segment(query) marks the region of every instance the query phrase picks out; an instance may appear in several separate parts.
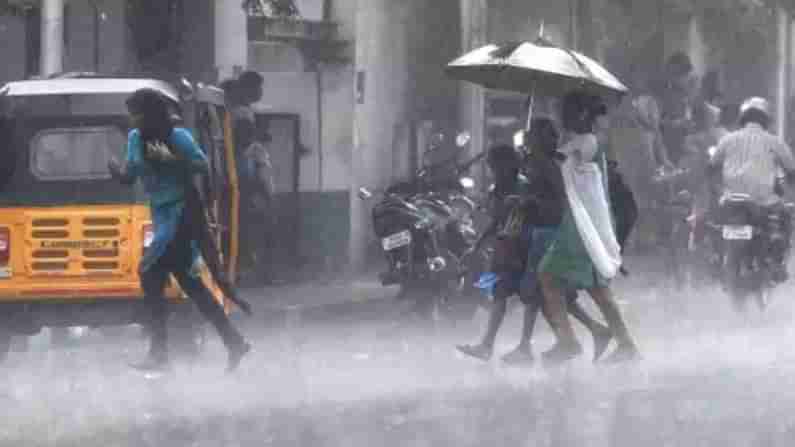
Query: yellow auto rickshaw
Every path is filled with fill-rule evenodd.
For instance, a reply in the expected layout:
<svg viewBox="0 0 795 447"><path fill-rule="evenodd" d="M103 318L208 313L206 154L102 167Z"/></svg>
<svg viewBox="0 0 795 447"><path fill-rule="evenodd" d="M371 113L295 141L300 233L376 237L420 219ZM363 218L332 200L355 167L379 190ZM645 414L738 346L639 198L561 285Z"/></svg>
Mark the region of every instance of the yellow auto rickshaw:
<svg viewBox="0 0 795 447"><path fill-rule="evenodd" d="M0 359L7 354L12 336L34 335L44 327L127 325L141 321L143 302L136 268L152 236L149 211L140 186L129 188L112 179L106 164L112 156L123 160L128 130L125 99L140 88L153 88L172 101L175 116L191 129L210 159L211 171L202 188L228 278L236 277L238 195L230 116L227 111L222 89L182 81L169 83L158 79L76 75L8 83L0 89ZM191 321L192 308L173 284L167 295L185 321ZM178 325L196 331L194 324Z"/></svg>

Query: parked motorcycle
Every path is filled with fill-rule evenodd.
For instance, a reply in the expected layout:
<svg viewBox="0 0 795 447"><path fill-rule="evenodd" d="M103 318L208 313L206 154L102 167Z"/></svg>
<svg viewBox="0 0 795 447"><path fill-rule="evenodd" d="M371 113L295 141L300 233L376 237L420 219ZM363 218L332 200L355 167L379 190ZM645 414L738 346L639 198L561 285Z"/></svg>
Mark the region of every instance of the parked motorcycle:
<svg viewBox="0 0 795 447"><path fill-rule="evenodd" d="M411 181L397 183L389 187L372 209L373 230L380 241L389 269L379 276L384 286L398 284L402 287L400 296L414 301L414 312L424 317L440 316L455 321L472 318L479 302L479 295L474 289L475 278L486 263L484 256L464 256L477 242L477 233L471 220L477 205L465 193L475 187L475 181L465 175L466 171L483 156L477 156L467 162L453 165L451 169L440 169L439 163L423 167ZM374 194L362 187L358 193L361 199L370 199ZM468 140L459 138L459 147L463 147ZM442 179L430 173L446 172ZM450 176L456 176L455 185Z"/></svg>

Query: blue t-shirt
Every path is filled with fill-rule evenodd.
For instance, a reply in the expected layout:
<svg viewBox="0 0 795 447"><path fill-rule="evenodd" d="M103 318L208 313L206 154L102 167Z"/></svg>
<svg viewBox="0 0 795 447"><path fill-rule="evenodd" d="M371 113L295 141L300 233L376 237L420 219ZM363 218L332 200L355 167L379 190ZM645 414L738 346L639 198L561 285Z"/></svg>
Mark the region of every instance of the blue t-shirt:
<svg viewBox="0 0 795 447"><path fill-rule="evenodd" d="M185 206L184 200L190 174L208 172L209 166L205 154L195 141L189 130L182 128L174 128L169 143L185 160L166 163L156 168L143 159L143 144L140 133L137 129L131 131L128 136L127 163L127 174L135 179L140 178L150 199L150 207L154 233L153 240L145 252L139 268L141 272L147 271L164 253L177 232ZM193 243L194 260L200 255L195 243ZM185 169L186 161L189 169Z"/></svg>
<svg viewBox="0 0 795 447"><path fill-rule="evenodd" d="M209 173L209 165L205 154L195 141L190 131L184 128L174 128L169 143L187 162L189 169L185 169L185 162L164 163L156 169L143 158L144 145L139 130L135 129L129 132L126 162L128 175L135 179L141 178L152 208L173 202L183 200L185 195L185 188L189 181L188 175L195 173Z"/></svg>

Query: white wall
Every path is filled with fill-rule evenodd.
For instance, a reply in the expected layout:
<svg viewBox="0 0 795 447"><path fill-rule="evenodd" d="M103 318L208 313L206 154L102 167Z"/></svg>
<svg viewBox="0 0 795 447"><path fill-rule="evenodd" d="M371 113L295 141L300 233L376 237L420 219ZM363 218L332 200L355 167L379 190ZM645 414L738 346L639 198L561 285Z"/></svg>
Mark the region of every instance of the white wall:
<svg viewBox="0 0 795 447"><path fill-rule="evenodd" d="M0 18L0 42L3 42L1 53L3 58L3 64L0 64L0 85L10 81L22 79L25 75L26 54L25 35L25 27L24 20L20 18L8 16L4 16Z"/></svg>
<svg viewBox="0 0 795 447"><path fill-rule="evenodd" d="M276 113L293 113L301 116L301 142L311 151L301 160L300 175L300 190L304 192L311 191L347 190L349 185L350 167L350 154L352 141L351 130L352 87L348 81L352 75L350 71L343 69L338 72L324 73L324 94L323 103L325 119L323 133L322 178L320 177L321 157L318 151L320 135L318 125L317 88L316 74L312 72L286 72L282 73L270 72L263 73L265 79L263 100L255 106L258 111Z"/></svg>
<svg viewBox="0 0 795 447"><path fill-rule="evenodd" d="M215 64L221 80L235 75L235 67L243 69L248 66L248 51L247 22L245 13L241 7L243 1L237 0L215 0Z"/></svg>
<svg viewBox="0 0 795 447"><path fill-rule="evenodd" d="M301 159L300 174L300 191L307 192L348 190L350 185L351 165L351 154L353 143L353 71L350 64L322 66L322 91L323 129L320 128L317 75L314 71L304 71L309 68L296 47L276 44L249 43L246 33L246 17L240 6L240 0L216 0L215 26L216 30L215 61L221 79L234 76L236 67L258 71L265 79L263 100L255 106L260 110L275 113L292 113L301 116L301 142L309 149L309 153ZM340 25L340 38L352 41L357 0L334 0L332 4L331 19ZM322 0L303 0L296 3L306 20L318 20L322 19Z"/></svg>
<svg viewBox="0 0 795 447"><path fill-rule="evenodd" d="M357 10L356 33L356 71L361 73L364 80L362 101L355 105L354 132L354 145L352 159L351 191L356 191L359 187L378 188L386 187L392 180L405 174L396 159L407 159L408 146L400 147L393 144L401 141L398 123L406 122L411 91L407 62L407 40L405 20L417 20L409 16L412 1L396 2L388 0L366 0L360 2ZM352 194L351 199L351 235L350 258L354 271L361 271L365 268L368 241L372 239L368 207Z"/></svg>
<svg viewBox="0 0 795 447"><path fill-rule="evenodd" d="M70 0L68 4L68 15L66 19L66 46L64 50L64 71L95 71L94 53L96 45L94 31L94 9L88 0ZM99 25L99 72L106 73L114 73L125 69L127 47L125 38L126 22L124 14L124 0L106 0L99 3L100 18Z"/></svg>

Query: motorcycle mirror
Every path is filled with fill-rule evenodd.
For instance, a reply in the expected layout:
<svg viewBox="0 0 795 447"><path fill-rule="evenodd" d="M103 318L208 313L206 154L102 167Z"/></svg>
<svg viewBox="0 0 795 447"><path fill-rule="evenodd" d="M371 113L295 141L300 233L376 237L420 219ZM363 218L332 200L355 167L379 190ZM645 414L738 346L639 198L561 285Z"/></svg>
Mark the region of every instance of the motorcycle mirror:
<svg viewBox="0 0 795 447"><path fill-rule="evenodd" d="M358 197L362 200L367 200L373 197L373 193L366 188L362 187L358 189Z"/></svg>
<svg viewBox="0 0 795 447"><path fill-rule="evenodd" d="M474 180L475 179L473 179L469 177L463 177L459 179L459 181L460 185L465 189L474 189L476 184Z"/></svg>
<svg viewBox="0 0 795 447"><path fill-rule="evenodd" d="M525 146L525 135L524 131L520 130L515 133L513 137L513 141L515 149L516 148L520 148Z"/></svg>
<svg viewBox="0 0 795 447"><path fill-rule="evenodd" d="M466 131L459 132L456 138L456 145L460 148L462 148L466 146L471 140L471 136L470 132Z"/></svg>

